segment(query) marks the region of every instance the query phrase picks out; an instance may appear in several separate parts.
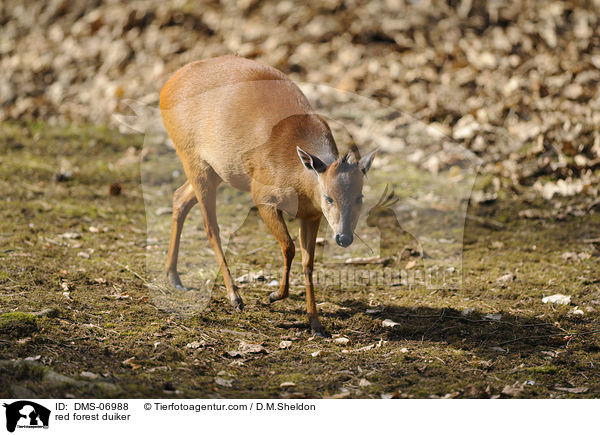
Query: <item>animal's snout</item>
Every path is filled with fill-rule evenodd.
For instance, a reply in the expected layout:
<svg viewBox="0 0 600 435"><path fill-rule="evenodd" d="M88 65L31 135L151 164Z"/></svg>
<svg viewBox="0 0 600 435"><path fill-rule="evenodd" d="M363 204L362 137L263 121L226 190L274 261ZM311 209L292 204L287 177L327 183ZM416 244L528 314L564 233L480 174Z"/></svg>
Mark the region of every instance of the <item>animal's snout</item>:
<svg viewBox="0 0 600 435"><path fill-rule="evenodd" d="M337 233L335 239L337 244L342 247L347 247L351 245L353 241L353 235L351 234L341 234Z"/></svg>

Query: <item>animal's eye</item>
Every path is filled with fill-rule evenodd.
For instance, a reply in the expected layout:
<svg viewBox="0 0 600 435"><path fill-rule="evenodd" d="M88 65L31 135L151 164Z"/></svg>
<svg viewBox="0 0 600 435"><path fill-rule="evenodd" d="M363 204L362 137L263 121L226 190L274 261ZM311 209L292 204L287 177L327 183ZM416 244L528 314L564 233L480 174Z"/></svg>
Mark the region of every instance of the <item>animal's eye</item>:
<svg viewBox="0 0 600 435"><path fill-rule="evenodd" d="M325 201L329 204L333 204L333 202L334 202L332 198L328 196L325 196Z"/></svg>

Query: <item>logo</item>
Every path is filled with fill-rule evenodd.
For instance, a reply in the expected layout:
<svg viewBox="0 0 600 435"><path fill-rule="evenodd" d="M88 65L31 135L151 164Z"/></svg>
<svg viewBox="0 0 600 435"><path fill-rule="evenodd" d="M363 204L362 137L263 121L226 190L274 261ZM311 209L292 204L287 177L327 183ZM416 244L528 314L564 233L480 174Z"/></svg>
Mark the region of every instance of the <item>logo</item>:
<svg viewBox="0 0 600 435"><path fill-rule="evenodd" d="M2 404L6 409L6 427L9 432L14 432L16 428L48 428L50 415L50 410L32 401L21 400L10 404Z"/></svg>

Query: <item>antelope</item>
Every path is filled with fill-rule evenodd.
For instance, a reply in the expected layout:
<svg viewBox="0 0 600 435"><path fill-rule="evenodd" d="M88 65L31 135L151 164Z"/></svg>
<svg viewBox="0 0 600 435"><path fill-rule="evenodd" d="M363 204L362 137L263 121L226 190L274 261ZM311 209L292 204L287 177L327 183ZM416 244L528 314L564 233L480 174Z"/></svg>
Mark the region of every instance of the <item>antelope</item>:
<svg viewBox="0 0 600 435"><path fill-rule="evenodd" d="M216 196L218 184L225 182L239 190L250 193L261 217L280 245L284 262L283 273L279 289L268 296L271 303L286 298L289 293L289 275L296 248L284 220L283 212L299 219L299 235L309 324L313 333L325 337L330 336L319 321L315 299L312 274L317 233L323 215L333 231L335 242L342 247L348 247L353 241L353 234L361 210L363 178L371 166L376 150L359 159L356 152L340 156L331 131L325 119L315 113L301 90L283 73L272 67L236 56L225 56L190 63L181 68L166 82L160 94L160 110L166 130L183 165L187 181L174 192L172 226L166 266L167 279L175 288L185 290L177 271L178 250L183 224L191 208L198 202L202 210L207 237L215 253L231 304L241 311L244 305L236 287L222 250L216 213Z"/></svg>

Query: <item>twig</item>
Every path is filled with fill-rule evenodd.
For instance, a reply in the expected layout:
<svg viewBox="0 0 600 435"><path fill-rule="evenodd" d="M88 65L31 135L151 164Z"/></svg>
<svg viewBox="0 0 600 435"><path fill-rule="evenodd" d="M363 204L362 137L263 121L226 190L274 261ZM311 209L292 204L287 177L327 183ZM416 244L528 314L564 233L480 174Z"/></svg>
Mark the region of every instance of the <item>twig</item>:
<svg viewBox="0 0 600 435"><path fill-rule="evenodd" d="M370 250L371 254L375 253L374 252L372 248L365 242L363 240L357 233L353 231L354 235Z"/></svg>

